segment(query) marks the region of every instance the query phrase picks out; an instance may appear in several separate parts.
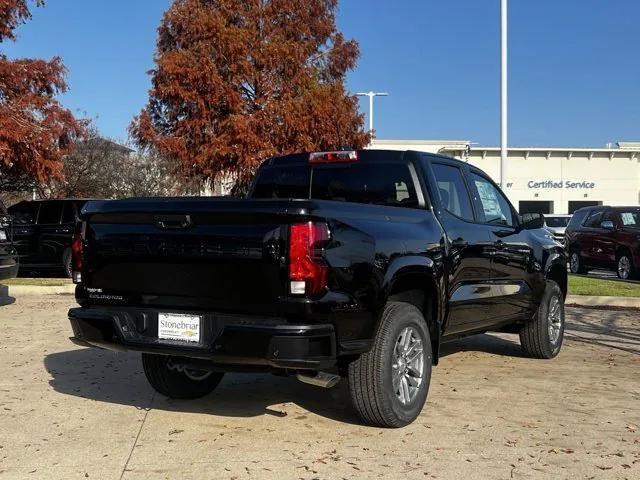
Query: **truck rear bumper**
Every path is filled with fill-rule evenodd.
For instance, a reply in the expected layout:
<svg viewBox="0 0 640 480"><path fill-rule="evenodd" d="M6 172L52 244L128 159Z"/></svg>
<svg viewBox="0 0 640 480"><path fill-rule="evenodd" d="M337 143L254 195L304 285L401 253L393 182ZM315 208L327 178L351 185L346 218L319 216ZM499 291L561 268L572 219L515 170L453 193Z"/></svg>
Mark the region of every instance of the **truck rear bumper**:
<svg viewBox="0 0 640 480"><path fill-rule="evenodd" d="M75 344L117 351L136 351L176 356L210 361L222 370L234 370L239 368L260 370L266 368L305 370L320 370L332 368L336 362L336 339L333 325L327 324L298 325L289 323L284 318L247 316L212 313L192 312L201 316L201 337L199 343L192 343L158 339L158 310L148 309L73 308L68 313L74 335L71 339Z"/></svg>

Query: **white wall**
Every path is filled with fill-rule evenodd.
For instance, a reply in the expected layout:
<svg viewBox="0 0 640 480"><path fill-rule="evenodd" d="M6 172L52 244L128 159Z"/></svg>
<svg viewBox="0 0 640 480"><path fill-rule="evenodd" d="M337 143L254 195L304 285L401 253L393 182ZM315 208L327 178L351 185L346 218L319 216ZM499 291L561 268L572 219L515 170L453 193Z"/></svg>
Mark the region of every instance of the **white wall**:
<svg viewBox="0 0 640 480"><path fill-rule="evenodd" d="M553 152L548 156L546 152L530 152L527 159L525 152L510 152L506 176L506 186L504 190L516 208L521 200L554 201L554 213L567 213L568 201L600 201L606 205L637 205L640 201L640 160L629 152L615 152L612 159L609 152L593 152L590 159L589 152L572 153L569 157L569 152ZM498 151L489 151L483 160L481 151L473 150L468 157L469 163L477 166L486 172L496 181L499 177L500 156ZM555 188L545 188L541 185L534 184L552 180L555 184ZM587 185L568 188L567 182L579 184L584 181ZM558 184L562 184L562 188L558 188ZM592 183L594 188L588 188Z"/></svg>

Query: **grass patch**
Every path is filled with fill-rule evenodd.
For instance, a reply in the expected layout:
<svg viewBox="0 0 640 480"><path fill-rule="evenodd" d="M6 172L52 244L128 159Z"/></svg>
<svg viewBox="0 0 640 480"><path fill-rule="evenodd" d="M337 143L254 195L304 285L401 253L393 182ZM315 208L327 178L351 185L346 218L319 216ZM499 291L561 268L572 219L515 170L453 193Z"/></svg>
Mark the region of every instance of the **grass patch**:
<svg viewBox="0 0 640 480"><path fill-rule="evenodd" d="M0 283L10 286L12 285L17 286L61 286L68 285L72 283L70 279L56 278L13 278L15 279L4 280L0 281Z"/></svg>
<svg viewBox="0 0 640 480"><path fill-rule="evenodd" d="M640 284L629 283L576 276L570 275L568 281L568 291L570 295L608 296L629 297L640 297Z"/></svg>

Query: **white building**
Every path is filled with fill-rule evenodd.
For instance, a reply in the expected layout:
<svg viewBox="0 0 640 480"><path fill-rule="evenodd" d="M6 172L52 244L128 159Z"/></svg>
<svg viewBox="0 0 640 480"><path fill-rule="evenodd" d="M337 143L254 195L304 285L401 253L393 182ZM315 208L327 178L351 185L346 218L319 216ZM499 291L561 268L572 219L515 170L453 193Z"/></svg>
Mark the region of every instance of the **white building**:
<svg viewBox="0 0 640 480"><path fill-rule="evenodd" d="M565 213L572 213L579 207L597 205L638 205L640 201L640 142L619 142L603 148L585 148L525 147L509 148L504 191L520 212ZM470 163L485 171L497 182L499 182L500 148L475 146L469 141L407 140L392 140L374 139L369 149L413 150L444 154Z"/></svg>

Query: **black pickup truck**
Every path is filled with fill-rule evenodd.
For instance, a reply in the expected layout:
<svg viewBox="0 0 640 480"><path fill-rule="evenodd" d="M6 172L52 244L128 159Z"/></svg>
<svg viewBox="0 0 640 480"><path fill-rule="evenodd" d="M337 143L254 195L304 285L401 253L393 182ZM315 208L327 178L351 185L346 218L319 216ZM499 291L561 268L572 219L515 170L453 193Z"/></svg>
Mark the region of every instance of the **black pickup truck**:
<svg viewBox="0 0 640 480"><path fill-rule="evenodd" d="M12 220L2 201L0 199L0 281L16 277L19 266L18 255L14 247L12 240Z"/></svg>
<svg viewBox="0 0 640 480"><path fill-rule="evenodd" d="M8 210L13 219L13 226L12 230L14 246L20 258L20 271L61 273L68 277L71 277L71 245L73 238L75 225L79 219L79 213L82 207L86 203L87 199L55 199L49 200L22 201L11 206Z"/></svg>
<svg viewBox="0 0 640 480"><path fill-rule="evenodd" d="M541 214L518 215L500 189L479 169L451 158L417 152L365 150L291 155L268 159L261 165L247 199L207 198L134 199L86 204L72 248L78 307L68 311L76 344L120 351L141 351L144 372L156 391L173 398L197 398L215 389L225 372L260 371L295 375L302 381L329 388L346 376L355 409L367 424L392 427L404 426L418 417L426 399L433 365L437 364L441 342L470 334L499 330L519 333L523 349L534 358L553 358L561 348L564 329L564 300L567 289L566 254L544 229Z"/></svg>

